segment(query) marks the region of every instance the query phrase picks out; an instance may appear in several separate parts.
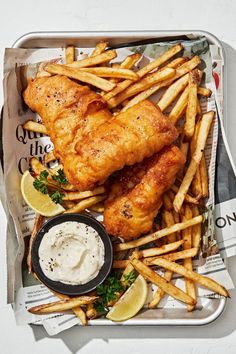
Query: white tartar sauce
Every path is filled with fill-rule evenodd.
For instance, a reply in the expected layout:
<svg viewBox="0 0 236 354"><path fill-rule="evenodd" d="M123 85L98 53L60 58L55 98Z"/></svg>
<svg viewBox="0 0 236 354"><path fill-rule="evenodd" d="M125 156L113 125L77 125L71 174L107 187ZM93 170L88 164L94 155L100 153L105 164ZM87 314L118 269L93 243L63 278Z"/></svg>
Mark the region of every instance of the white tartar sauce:
<svg viewBox="0 0 236 354"><path fill-rule="evenodd" d="M104 245L97 231L91 227L85 224L73 221L68 221L52 227L43 237L38 250L40 266L46 277L54 281L58 281L66 284L77 285L84 284L95 278L104 263Z"/></svg>

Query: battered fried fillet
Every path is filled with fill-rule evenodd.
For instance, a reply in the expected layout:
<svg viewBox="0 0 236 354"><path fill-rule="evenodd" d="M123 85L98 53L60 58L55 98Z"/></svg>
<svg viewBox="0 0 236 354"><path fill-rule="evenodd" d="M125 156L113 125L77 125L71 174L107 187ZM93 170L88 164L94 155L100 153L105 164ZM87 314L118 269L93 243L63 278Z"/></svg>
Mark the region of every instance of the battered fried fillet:
<svg viewBox="0 0 236 354"><path fill-rule="evenodd" d="M160 152L138 164L124 168L116 178L111 187L111 191L109 196L105 203L104 218L104 224L107 231L110 235L119 236L127 240L135 238L149 231L152 227L154 219L162 203L162 196L165 191L169 189L174 182L177 172L181 169L185 162L185 157L178 147L173 145L173 146L163 148Z"/></svg>
<svg viewBox="0 0 236 354"><path fill-rule="evenodd" d="M149 157L163 148L164 146L169 145L177 138L178 132L171 122L169 122L157 107L149 101L145 100L132 107L125 112L121 113L97 127L97 129L82 137L75 146L76 154L67 154L64 163L64 170L71 183L75 185L81 190L88 190L93 189L96 185L101 184L115 171L122 169L126 165L132 165L143 160L144 158Z"/></svg>
<svg viewBox="0 0 236 354"><path fill-rule="evenodd" d="M56 156L60 158L63 164L65 156L74 152L75 145L82 135L88 133L102 123L111 118L111 113L106 108L106 103L101 96L92 91L86 86L82 86L64 76L56 75L55 76L38 78L29 82L28 86L23 95L26 103L31 109L40 115L53 143Z"/></svg>

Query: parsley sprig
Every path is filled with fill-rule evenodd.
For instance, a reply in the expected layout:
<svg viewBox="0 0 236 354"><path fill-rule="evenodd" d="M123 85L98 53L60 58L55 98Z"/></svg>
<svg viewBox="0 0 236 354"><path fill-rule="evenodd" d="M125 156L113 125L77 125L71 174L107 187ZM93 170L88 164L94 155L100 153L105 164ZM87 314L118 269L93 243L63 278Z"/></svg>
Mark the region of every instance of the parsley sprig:
<svg viewBox="0 0 236 354"><path fill-rule="evenodd" d="M46 170L42 170L39 176L39 177L34 180L33 185L35 189L44 194L48 194L52 200L53 202L62 204L63 199L64 195L61 191L57 190L52 192L49 192L48 185L48 180L49 172ZM53 177L57 178L57 183L59 180L62 181L65 183L59 182L62 184L64 184L68 183L65 176L64 173L65 172L61 169L57 171L58 174L51 177L55 180ZM65 182L66 181L67 181L66 183Z"/></svg>
<svg viewBox="0 0 236 354"><path fill-rule="evenodd" d="M120 293L123 293L135 280L137 276L137 274L134 270L132 271L126 275L124 275L124 279L123 283L119 278L119 274L117 273L113 273L115 274L109 276L105 281L105 282L97 287L97 294L100 298L95 304L95 309L100 313L105 313L109 311L109 303L117 299L120 295Z"/></svg>
<svg viewBox="0 0 236 354"><path fill-rule="evenodd" d="M57 173L56 175L52 175L52 179L57 182L63 185L67 185L69 183L64 173L63 169L59 169L58 168Z"/></svg>

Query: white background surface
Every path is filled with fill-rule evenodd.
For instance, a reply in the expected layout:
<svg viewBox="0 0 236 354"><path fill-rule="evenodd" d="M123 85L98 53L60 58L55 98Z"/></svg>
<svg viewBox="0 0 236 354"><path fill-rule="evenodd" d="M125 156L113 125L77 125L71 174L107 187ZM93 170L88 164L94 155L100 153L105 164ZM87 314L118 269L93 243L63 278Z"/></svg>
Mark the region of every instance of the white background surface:
<svg viewBox="0 0 236 354"><path fill-rule="evenodd" d="M3 59L4 47L10 47L18 37L29 31L66 30L165 30L201 29L211 32L224 42L226 53L226 93L228 137L234 159L236 162L236 120L235 116L236 102L235 98L236 86L236 2L232 0L200 0L196 1L190 0L156 0L124 0L60 0L54 1L36 0L6 0L1 2L0 21L0 32L1 68ZM180 354L190 353L192 354L219 353L236 354L236 291L231 291L232 298L228 303L225 313L214 323L208 326L187 328L179 327L127 327L73 328L52 338L48 337L42 327L16 327L10 307L6 307L0 310L0 354L11 354L15 353L34 354L59 353L104 354L108 353L137 354L152 352ZM236 285L236 259L231 259L229 263L230 272ZM0 209L0 236L5 230L5 219L2 209Z"/></svg>

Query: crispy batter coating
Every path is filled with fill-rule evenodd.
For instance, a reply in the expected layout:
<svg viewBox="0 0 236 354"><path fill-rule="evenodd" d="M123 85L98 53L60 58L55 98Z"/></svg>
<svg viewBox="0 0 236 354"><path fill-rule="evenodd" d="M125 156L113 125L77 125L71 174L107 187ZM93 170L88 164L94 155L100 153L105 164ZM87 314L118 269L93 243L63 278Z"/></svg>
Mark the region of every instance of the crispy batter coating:
<svg viewBox="0 0 236 354"><path fill-rule="evenodd" d="M66 155L72 153L75 145L82 135L88 133L102 123L111 118L111 113L106 108L106 103L101 96L92 91L86 86L80 85L64 76L56 75L55 76L38 78L29 82L28 86L23 95L26 103L31 109L40 115L54 145L55 153L63 162Z"/></svg>
<svg viewBox="0 0 236 354"><path fill-rule="evenodd" d="M177 146L173 145L163 149L158 153L138 164L124 168L115 179L111 187L111 191L108 198L105 203L104 218L104 224L107 231L110 235L122 237L127 240L135 238L149 231L152 227L154 219L162 203L162 196L165 191L169 189L174 182L177 173L185 163L185 156Z"/></svg>
<svg viewBox="0 0 236 354"><path fill-rule="evenodd" d="M121 113L97 127L97 129L82 137L76 145L76 155L67 155L64 165L65 172L72 184L77 185L80 190L84 190L93 189L96 185L101 184L115 171L122 169L126 165L133 165L134 163L141 162L145 157L149 157L160 150L165 146L170 144L177 138L178 133L175 127L166 118L154 104L147 100L137 104L126 111Z"/></svg>

